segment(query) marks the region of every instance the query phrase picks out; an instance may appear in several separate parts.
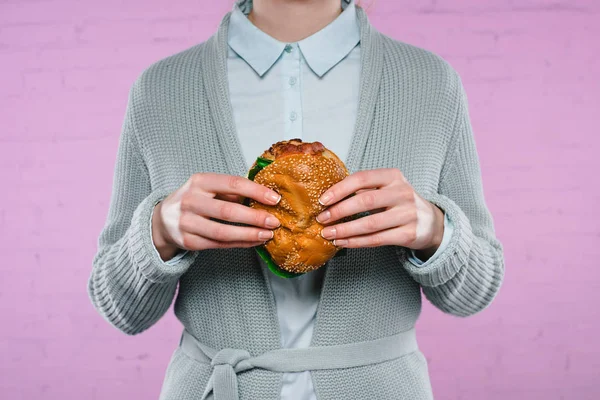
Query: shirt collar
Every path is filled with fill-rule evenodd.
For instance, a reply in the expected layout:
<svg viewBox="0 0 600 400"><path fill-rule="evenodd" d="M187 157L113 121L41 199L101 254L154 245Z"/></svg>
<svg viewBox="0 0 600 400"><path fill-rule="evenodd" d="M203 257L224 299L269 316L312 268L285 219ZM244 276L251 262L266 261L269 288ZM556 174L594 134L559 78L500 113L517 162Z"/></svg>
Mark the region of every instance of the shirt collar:
<svg viewBox="0 0 600 400"><path fill-rule="evenodd" d="M321 30L297 43L306 61L310 67L318 76L322 76L345 57L360 42L360 30L357 20L354 0L341 0L343 11L337 18ZM259 29L246 17L252 6L252 0L237 0L231 13L228 32L228 45L261 76L268 71L280 56L287 44L277 40Z"/></svg>

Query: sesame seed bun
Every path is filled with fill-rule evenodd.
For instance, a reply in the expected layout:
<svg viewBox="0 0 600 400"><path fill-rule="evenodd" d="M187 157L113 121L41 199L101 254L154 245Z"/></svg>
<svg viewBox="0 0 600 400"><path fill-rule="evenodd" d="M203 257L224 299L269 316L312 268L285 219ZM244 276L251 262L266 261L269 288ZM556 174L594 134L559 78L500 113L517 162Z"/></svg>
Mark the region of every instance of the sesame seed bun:
<svg viewBox="0 0 600 400"><path fill-rule="evenodd" d="M315 218L326 208L318 202L319 197L333 185L348 176L348 171L343 162L332 152L323 146L320 142L306 143L297 138L273 144L260 158L273 161L255 174L254 181L272 189L282 196L281 201L275 206L270 206L250 200L249 206L258 209L263 209L276 216L282 225L274 230L274 237L265 244L266 249L274 262L285 271L293 273L305 273L321 267L336 254L339 249L330 241L323 238L320 234L323 227Z"/></svg>

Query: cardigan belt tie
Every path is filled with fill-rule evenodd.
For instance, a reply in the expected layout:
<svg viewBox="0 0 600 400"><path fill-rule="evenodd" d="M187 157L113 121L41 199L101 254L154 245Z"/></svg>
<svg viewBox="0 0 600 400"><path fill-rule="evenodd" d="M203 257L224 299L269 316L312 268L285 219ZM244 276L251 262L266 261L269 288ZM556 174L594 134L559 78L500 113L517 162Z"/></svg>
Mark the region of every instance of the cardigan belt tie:
<svg viewBox="0 0 600 400"><path fill-rule="evenodd" d="M228 400L238 400L237 373L255 368L259 368L275 372L300 372L310 370L315 370L347 368L370 365L392 360L418 350L415 332L414 328L407 331L379 339L368 341L329 346L316 346L305 348L283 349L272 350L253 357L247 350L227 348L216 350L201 343L185 329L183 333L180 345L184 353L199 362L212 365L212 372L203 395L201 399Z"/></svg>

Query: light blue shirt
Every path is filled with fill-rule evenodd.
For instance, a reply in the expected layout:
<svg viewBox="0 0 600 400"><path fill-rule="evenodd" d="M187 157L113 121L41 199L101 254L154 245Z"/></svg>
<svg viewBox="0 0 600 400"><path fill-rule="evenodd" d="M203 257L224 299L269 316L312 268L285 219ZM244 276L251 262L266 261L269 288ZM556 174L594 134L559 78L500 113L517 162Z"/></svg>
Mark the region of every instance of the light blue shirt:
<svg viewBox="0 0 600 400"><path fill-rule="evenodd" d="M252 5L250 1L238 0L233 7L229 25L229 51L227 63L230 95L236 127L248 168L263 151L278 141L297 138L310 142L319 141L346 161L358 106L360 67L360 33L353 0L341 0L343 12L330 24L318 32L296 43L283 43L262 32L247 19ZM325 267L292 279L281 278L273 274L268 274L276 305L281 333L281 345L285 348L309 347L311 340ZM293 373L283 373L282 400L316 400L310 371ZM426 266L441 253L451 237L453 226L445 215L445 230L441 246L427 262L418 259L411 250L409 260L416 265ZM180 253L165 264L175 264L185 253Z"/></svg>

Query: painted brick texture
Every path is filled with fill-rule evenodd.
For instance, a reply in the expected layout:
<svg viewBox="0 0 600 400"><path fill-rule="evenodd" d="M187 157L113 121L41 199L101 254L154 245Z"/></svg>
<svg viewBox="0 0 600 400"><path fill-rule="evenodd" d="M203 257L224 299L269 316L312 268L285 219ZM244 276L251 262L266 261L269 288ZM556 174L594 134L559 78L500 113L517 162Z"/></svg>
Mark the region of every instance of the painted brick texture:
<svg viewBox="0 0 600 400"><path fill-rule="evenodd" d="M600 398L600 307L600 189L599 183L600 162L600 0L486 0L434 1L377 0L368 11L372 22L381 31L393 37L432 50L447 59L461 74L469 97L470 111L482 168L487 203L494 216L497 233L505 247L507 274L501 293L489 309L465 320L447 316L426 304L418 328L421 347L428 358L436 399L558 399L589 400ZM0 265L0 399L156 399L170 355L179 340L180 326L171 312L152 329L131 338L111 327L95 312L85 292L91 264L108 206L115 155L130 84L148 64L208 38L233 2L155 1L1 0L0 5L0 246L3 256Z"/></svg>

